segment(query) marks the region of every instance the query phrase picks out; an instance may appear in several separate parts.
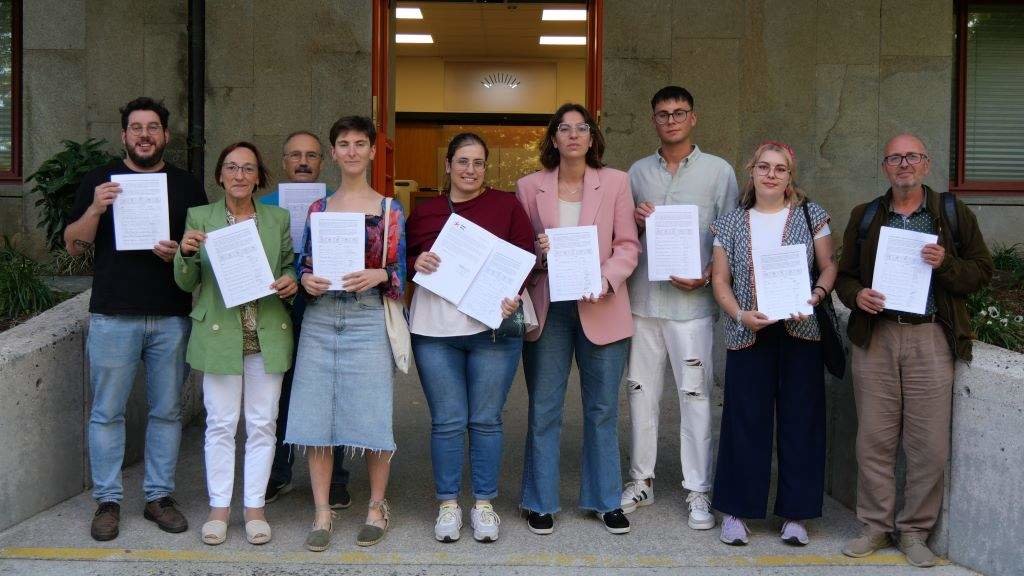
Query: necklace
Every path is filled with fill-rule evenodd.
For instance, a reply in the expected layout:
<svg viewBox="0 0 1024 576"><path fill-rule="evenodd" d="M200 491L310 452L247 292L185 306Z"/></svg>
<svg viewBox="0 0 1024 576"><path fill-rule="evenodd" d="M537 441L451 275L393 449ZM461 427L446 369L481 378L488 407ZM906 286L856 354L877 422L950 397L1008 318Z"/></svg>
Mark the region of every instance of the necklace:
<svg viewBox="0 0 1024 576"><path fill-rule="evenodd" d="M581 192L582 188L582 181L576 187L570 187L570 185L565 182L559 182L559 193L569 198L573 198Z"/></svg>

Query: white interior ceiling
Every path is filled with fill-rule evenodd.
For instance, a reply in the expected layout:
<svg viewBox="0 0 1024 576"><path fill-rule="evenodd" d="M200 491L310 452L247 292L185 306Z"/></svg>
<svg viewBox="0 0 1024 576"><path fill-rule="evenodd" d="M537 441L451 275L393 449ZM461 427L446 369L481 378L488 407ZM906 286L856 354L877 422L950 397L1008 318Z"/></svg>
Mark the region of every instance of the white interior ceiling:
<svg viewBox="0 0 1024 576"><path fill-rule="evenodd" d="M397 57L435 56L450 57L535 58L554 59L586 57L586 46L540 46L538 40L540 35L586 36L586 22L541 22L543 9L586 9L585 3L497 3L405 1L397 3L401 7L419 7L423 14L423 20L396 20L396 32L404 34L432 34L434 44L395 44Z"/></svg>

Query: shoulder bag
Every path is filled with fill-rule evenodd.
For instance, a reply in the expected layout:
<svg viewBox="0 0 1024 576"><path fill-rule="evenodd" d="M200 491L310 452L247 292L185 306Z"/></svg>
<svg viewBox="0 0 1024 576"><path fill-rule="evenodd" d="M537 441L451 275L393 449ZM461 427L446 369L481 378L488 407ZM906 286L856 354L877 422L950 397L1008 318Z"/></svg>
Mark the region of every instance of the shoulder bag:
<svg viewBox="0 0 1024 576"><path fill-rule="evenodd" d="M403 373L408 373L411 355L411 339L403 303L382 295L384 305L385 323L396 367ZM388 242L389 236L388 231L390 220L390 209L392 198L388 197L385 201L384 214L383 247L381 268L386 270L386 262L388 251Z"/></svg>
<svg viewBox="0 0 1024 576"><path fill-rule="evenodd" d="M827 294L814 308L814 314L818 324L821 339L824 363L829 373L840 380L844 377L846 365L846 349L840 332L838 320L831 295ZM814 231L807 206L807 200L802 205L805 220L810 234L812 253L812 292L820 274L814 252Z"/></svg>

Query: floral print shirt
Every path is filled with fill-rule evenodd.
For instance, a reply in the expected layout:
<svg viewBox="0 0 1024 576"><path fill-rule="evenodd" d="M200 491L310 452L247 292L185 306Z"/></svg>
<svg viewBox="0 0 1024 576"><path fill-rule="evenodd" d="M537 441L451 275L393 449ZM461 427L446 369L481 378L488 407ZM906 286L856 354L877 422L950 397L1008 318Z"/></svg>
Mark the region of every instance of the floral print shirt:
<svg viewBox="0 0 1024 576"><path fill-rule="evenodd" d="M388 251L385 269L388 275L388 281L377 288L383 295L397 301L402 301L406 278L406 256L405 219L401 204L394 200L390 204L390 216L388 224ZM365 269L381 269L384 230L384 218L379 215L366 215ZM327 199L322 199L312 203L308 211L299 258L296 262L297 275L300 280L303 274L313 272L312 255L310 213L326 211ZM381 212L383 215L387 198L381 200Z"/></svg>

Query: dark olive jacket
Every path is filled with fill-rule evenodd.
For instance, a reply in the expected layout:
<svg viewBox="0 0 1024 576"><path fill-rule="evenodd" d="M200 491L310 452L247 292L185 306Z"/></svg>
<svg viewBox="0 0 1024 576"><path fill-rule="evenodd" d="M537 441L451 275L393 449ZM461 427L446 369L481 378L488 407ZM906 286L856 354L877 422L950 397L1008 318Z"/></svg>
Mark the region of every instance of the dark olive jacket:
<svg viewBox="0 0 1024 576"><path fill-rule="evenodd" d="M957 251L951 231L941 210L939 194L925 185L926 209L933 219L939 243L946 251L943 263L933 272L932 286L936 307L936 316L944 328L955 357L965 361L971 361L973 336L966 304L966 296L987 285L993 273L992 259L974 215L969 208L960 201L956 201L960 245ZM841 301L851 310L848 331L851 343L866 348L870 342L873 326L879 319L859 309L856 303L856 295L862 288L871 286L880 228L889 218L892 193L890 188L871 222L857 259L857 241L859 225L868 204L860 204L853 209L844 236L836 288Z"/></svg>

